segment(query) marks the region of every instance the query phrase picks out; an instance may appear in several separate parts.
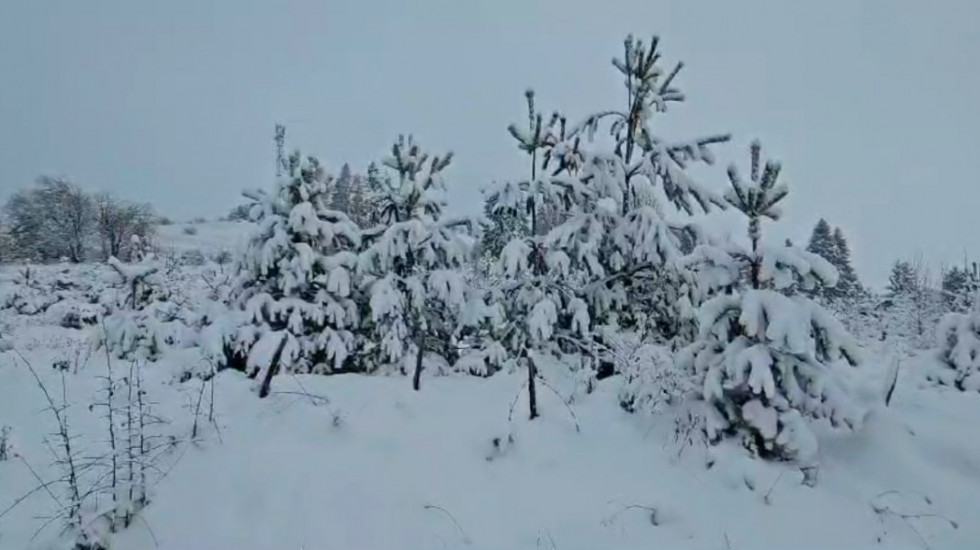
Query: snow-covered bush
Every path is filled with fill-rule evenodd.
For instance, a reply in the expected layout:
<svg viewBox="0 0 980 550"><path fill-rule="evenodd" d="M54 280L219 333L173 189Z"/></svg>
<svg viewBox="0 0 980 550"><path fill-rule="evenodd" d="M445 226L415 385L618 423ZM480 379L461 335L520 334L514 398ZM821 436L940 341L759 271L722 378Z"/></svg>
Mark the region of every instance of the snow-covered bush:
<svg viewBox="0 0 980 550"><path fill-rule="evenodd" d="M193 295L199 294L189 285L190 275L181 266L169 266L162 271L157 262L151 260L135 264L125 264L114 258L110 258L109 264L116 273L119 286L114 291L103 293L101 304L107 312L103 325L98 332L101 341L117 358L157 360L166 349L190 347L199 344L200 316L191 307L205 307L208 301L198 298L193 300L186 295L189 290Z"/></svg>
<svg viewBox="0 0 980 550"><path fill-rule="evenodd" d="M442 215L446 202L443 172L450 164L452 155L432 156L425 152L410 138L401 137L392 147L392 156L383 163L396 173L397 184L382 202L381 220L386 226L380 231L366 236L367 247L360 257L358 272L363 276L363 286L369 294L370 321L366 329L370 343L365 346L366 355L375 363L368 368L385 372L396 370L413 371L413 388L418 389L427 354L431 354L430 362L452 364L459 358L456 343L465 327L479 321L484 304L470 289L462 270L471 258L471 240L465 234L472 224L467 220L444 219Z"/></svg>
<svg viewBox="0 0 980 550"><path fill-rule="evenodd" d="M68 313L75 308L80 315L77 323L72 319L66 319L64 324L73 325L83 323L82 318L93 311L88 305L98 303L98 298L104 287L99 267L89 264L82 264L69 267L55 266L27 266L15 269L13 276L0 283L0 311L26 316L37 316L41 319L46 319L52 324L60 324L65 317L73 317ZM74 305L57 306L54 311L48 312L51 307L64 301Z"/></svg>
<svg viewBox="0 0 980 550"><path fill-rule="evenodd" d="M980 391L980 312L976 310L965 313L948 313L937 326L938 358L943 366L928 374L929 378L938 383L954 387L964 391Z"/></svg>
<svg viewBox="0 0 980 550"><path fill-rule="evenodd" d="M749 249L732 242L723 247L700 244L685 261L701 275L701 288L711 296L699 309L699 339L680 353L677 362L703 379L703 397L709 405L708 436L715 441L726 435L741 435L747 447L765 457L797 460L804 464L814 460L817 442L803 417L828 419L833 425L855 426L861 417L849 396L849 389L834 372L842 365L859 365L859 349L840 323L826 310L797 290L812 289L817 282L830 287L836 282L836 271L824 258L788 245L770 246L761 242L761 218L779 219L779 203L789 192L784 184L777 184L780 166L770 160L760 172L760 144L754 143L751 149L751 182L743 182L734 166L728 168L731 187L725 199L748 218Z"/></svg>
<svg viewBox="0 0 980 550"><path fill-rule="evenodd" d="M285 339L282 362L284 370L291 372L333 373L351 370L354 365L351 357L356 345L354 334L359 322L359 313L353 297L355 290L354 276L357 262L356 250L360 242L360 231L345 213L327 208L328 188L332 181L315 158L301 159L298 152L290 157L287 176L279 182L274 194L255 194L251 215L259 225L240 260L233 298L245 312L254 330L240 332L236 349L248 350L248 361L255 374L271 367L269 350Z"/></svg>
<svg viewBox="0 0 980 550"><path fill-rule="evenodd" d="M100 304L91 304L71 299L67 299L54 303L46 309L45 316L49 323L66 328L80 329L89 326L95 326L100 322L106 309Z"/></svg>
<svg viewBox="0 0 980 550"><path fill-rule="evenodd" d="M630 412L642 411L655 413L695 392L697 388L693 377L683 370L677 368L670 350L660 345L641 341L636 334L624 334L615 339L609 338L609 354L615 365L615 370L622 376L622 385L619 391L620 406Z"/></svg>
<svg viewBox="0 0 980 550"><path fill-rule="evenodd" d="M10 309L21 315L36 315L42 313L59 300L60 296L52 291L51 287L42 280L38 269L27 266L18 271L11 285L0 298L0 309Z"/></svg>

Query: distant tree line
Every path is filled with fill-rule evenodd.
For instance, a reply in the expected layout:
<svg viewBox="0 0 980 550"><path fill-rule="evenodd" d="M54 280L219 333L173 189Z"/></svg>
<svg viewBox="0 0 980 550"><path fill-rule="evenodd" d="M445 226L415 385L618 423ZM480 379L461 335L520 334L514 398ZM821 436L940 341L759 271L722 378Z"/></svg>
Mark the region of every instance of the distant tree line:
<svg viewBox="0 0 980 550"><path fill-rule="evenodd" d="M153 235L157 219L151 205L125 201L107 193L91 194L66 179L41 175L32 186L18 191L7 201L0 216L0 261L16 260L46 262L64 260L76 263L94 259L107 259L113 256L129 261L134 252L136 241L144 242Z"/></svg>
<svg viewBox="0 0 980 550"><path fill-rule="evenodd" d="M924 349L934 344L934 327L946 313L966 313L972 309L980 284L980 270L975 262L964 261L963 266L942 266L937 272L931 269L921 257L897 260L892 264L887 285L883 293L875 294L861 283L852 265L850 247L841 227L833 227L824 219L820 219L812 230L807 250L823 257L837 269L839 276L836 286L826 287L817 286L810 295L842 312L845 319L852 318L855 313L887 318L881 338L894 338L896 342L907 342L914 348Z"/></svg>

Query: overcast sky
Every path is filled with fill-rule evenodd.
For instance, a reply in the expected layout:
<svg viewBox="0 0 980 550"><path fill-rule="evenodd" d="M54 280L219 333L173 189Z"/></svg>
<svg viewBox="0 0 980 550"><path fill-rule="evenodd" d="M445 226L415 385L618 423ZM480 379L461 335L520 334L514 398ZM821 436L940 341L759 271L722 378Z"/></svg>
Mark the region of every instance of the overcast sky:
<svg viewBox="0 0 980 550"><path fill-rule="evenodd" d="M921 252L929 262L961 262L965 251L980 258L978 169L980 165L980 5L975 0L669 1L645 0L383 0L260 1L4 0L0 3L0 200L43 173L67 176L85 188L110 190L128 199L153 202L161 212L177 219L225 214L242 188L270 185L274 165L273 124L286 123L289 145L315 154L334 168L346 160L358 167L383 154L398 132L413 132L424 145L458 154L450 179L453 207L468 212L479 208L479 189L489 181L523 173L524 161L504 128L524 117L524 87L536 88L542 109L560 108L572 117L626 102L609 60L620 51L625 33L660 34L667 59L683 59L687 65L679 80L689 100L659 123L666 137L679 140L705 133L732 132L737 140L719 150L720 167L696 172L704 183L724 189L724 163L746 160L746 142L759 136L770 154L782 160L791 191L784 221L772 227L772 234L803 241L821 215L849 235L858 272L871 283L883 283L891 260Z"/></svg>

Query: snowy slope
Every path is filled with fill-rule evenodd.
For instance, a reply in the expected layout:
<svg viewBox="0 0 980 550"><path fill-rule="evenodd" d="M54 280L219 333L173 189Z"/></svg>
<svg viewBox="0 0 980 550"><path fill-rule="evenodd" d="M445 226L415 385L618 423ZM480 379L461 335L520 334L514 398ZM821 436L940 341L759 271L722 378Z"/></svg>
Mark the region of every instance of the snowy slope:
<svg viewBox="0 0 980 550"><path fill-rule="evenodd" d="M221 251L235 252L240 247L254 226L250 223L242 221L213 221L201 223L187 223L157 226L156 246L163 252L171 250L182 252L190 250L198 250L208 256ZM185 233L185 228L191 228L194 234Z"/></svg>
<svg viewBox="0 0 980 550"><path fill-rule="evenodd" d="M575 419L552 392L542 393L543 419L525 422L520 399L511 424L507 417L522 380L518 377L427 379L420 393L412 392L408 379L357 376L281 377L270 399L259 401L242 375L226 371L217 378L215 398L218 430L211 426L200 443L175 448L143 521L115 537L113 549L408 548L869 548L968 547L980 540L980 526L973 520L980 490L980 440L971 436L980 417L980 401L975 396L901 383L892 408L873 412L862 434L822 436L821 477L815 489L802 485L800 472L787 466L751 461L732 448L709 452L702 444L680 445L674 441L675 410L654 418L626 414L617 407L615 378L571 404ZM0 354L0 423L14 426L19 448L45 480L51 477L41 436L53 427L41 407L33 380L10 352ZM184 358L175 357L146 369L149 392L177 432L188 430L199 383L174 384L171 369ZM28 541L53 502L40 492L0 521L0 549L47 548ZM106 359L94 355L77 375L68 378L76 429L92 438L101 433L98 418L82 406L95 394ZM36 485L23 463L0 462L0 510ZM17 335L35 364L51 362L58 354L40 345L36 329ZM58 388L58 373L46 367L41 374ZM49 541L56 530L48 529L36 541ZM48 336L72 340L57 330Z"/></svg>

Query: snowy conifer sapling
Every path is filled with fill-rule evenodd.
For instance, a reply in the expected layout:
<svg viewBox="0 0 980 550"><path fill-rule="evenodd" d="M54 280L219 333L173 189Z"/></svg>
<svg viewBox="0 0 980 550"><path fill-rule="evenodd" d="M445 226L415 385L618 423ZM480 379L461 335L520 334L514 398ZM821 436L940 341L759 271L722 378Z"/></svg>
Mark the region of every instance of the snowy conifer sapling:
<svg viewBox="0 0 980 550"><path fill-rule="evenodd" d="M279 370L270 360L282 342L281 363L286 371L305 373L331 373L350 369L349 357L354 350L354 331L358 325L358 312L353 297L359 230L346 214L327 207L328 186L331 180L314 157L302 159L297 151L289 158L287 176L280 181L274 194L256 196L257 202L252 208L252 218L258 222L258 228L248 245L239 266L236 296L252 323L252 329L242 331L239 345L248 351L248 366L254 376L264 369ZM274 372L259 379L269 379Z"/></svg>
<svg viewBox="0 0 980 550"><path fill-rule="evenodd" d="M724 199L697 185L684 173L688 163L713 161L710 145L727 140L728 136L715 136L682 143L669 143L654 133L651 123L654 114L664 112L670 103L681 102L684 96L673 83L682 65L669 70L662 66L656 37L647 45L628 36L623 57L612 62L625 79L628 103L626 110L607 110L588 116L582 124L568 127L564 117L555 113L547 124L535 109L533 92L528 91L529 121L527 130L512 124L510 132L530 158L530 179L505 183L488 197L497 213L527 214L531 219L530 235L511 240L503 249L500 262L501 290L507 322L499 339L512 358L528 371L530 418L537 416L534 382L540 360L548 355L575 354L595 364L603 346L600 333L607 328L635 327L642 318L671 338L676 332L686 296L683 274L676 269L684 242L691 242L689 227L666 219L661 204L664 198L683 214L693 214L697 208L706 212L713 205L724 207ZM612 150L605 150L595 136L602 128L612 140ZM542 229L542 212L554 212L557 225Z"/></svg>
<svg viewBox="0 0 980 550"><path fill-rule="evenodd" d="M839 364L858 366L858 349L843 327L832 315L797 290L809 289L819 282L831 287L837 275L832 265L817 255L787 245L769 246L762 242L761 219L779 219L779 202L787 196L788 188L777 181L781 166L770 161L760 170L761 147L756 141L751 148L751 181L744 183L734 166L729 168L730 189L725 199L748 218L749 249L731 243L723 247L699 245L686 261L701 273L703 283L714 294L699 310L700 338L682 353L678 362L703 376L703 396L708 404L708 436L716 441L725 435L741 435L746 446L763 457L796 460L805 465L815 459L816 441L803 417L826 418L834 425L854 426L859 418L849 400L849 389L834 373Z"/></svg>
<svg viewBox="0 0 980 550"><path fill-rule="evenodd" d="M456 357L455 341L463 327L461 320L470 295L462 270L469 258L470 242L464 234L471 226L467 220L448 220L441 217L446 203L443 172L450 164L452 155L432 156L425 152L410 138L401 137L392 147L392 156L383 163L397 174L397 186L384 198L381 212L382 224L374 235L366 235L369 244L360 257L359 269L370 297L371 331L375 346L368 351L375 364L372 369L388 367L407 372L406 361L412 359L413 387L418 391L426 353L435 362L452 363Z"/></svg>
<svg viewBox="0 0 980 550"><path fill-rule="evenodd" d="M972 295L973 303L971 310L964 312L952 312L945 315L937 327L938 356L943 368L929 375L931 379L941 384L955 387L963 391L980 391L980 293L976 292L980 284L980 280L974 263L974 270L969 273L969 280L964 285Z"/></svg>

